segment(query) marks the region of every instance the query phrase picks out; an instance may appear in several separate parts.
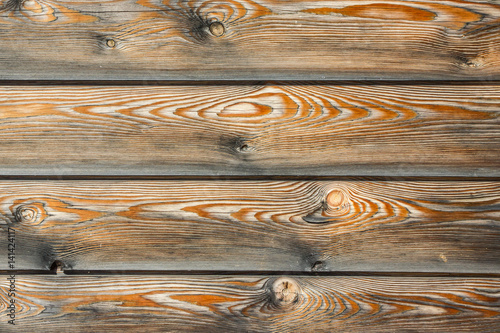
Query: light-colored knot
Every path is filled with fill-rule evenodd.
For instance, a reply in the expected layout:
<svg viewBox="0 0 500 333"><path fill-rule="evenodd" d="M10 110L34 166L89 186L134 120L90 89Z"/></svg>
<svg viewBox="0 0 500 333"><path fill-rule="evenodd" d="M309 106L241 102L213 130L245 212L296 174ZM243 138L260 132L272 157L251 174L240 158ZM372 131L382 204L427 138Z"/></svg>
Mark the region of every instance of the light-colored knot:
<svg viewBox="0 0 500 333"><path fill-rule="evenodd" d="M348 201L349 196L346 192L341 189L332 189L326 196L324 203L324 210L323 215L326 216L332 216L332 217L345 215L349 210L349 199Z"/></svg>
<svg viewBox="0 0 500 333"><path fill-rule="evenodd" d="M225 28L223 24L221 22L217 21L210 24L209 29L212 35L218 37L222 36L225 32Z"/></svg>
<svg viewBox="0 0 500 333"><path fill-rule="evenodd" d="M274 304L278 307L286 307L291 305L297 302L299 298L300 289L296 281L289 278L279 278L272 283L271 290L272 300Z"/></svg>
<svg viewBox="0 0 500 333"><path fill-rule="evenodd" d="M116 46L116 42L112 39L108 39L106 42L106 45L110 48L114 48Z"/></svg>

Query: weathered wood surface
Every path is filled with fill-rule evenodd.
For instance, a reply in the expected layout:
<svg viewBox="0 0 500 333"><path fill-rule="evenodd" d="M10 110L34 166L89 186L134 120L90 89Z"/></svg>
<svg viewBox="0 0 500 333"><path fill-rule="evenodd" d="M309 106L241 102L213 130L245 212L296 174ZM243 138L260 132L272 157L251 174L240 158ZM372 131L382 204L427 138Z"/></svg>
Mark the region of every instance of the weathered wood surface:
<svg viewBox="0 0 500 333"><path fill-rule="evenodd" d="M415 1L310 1L234 0L228 1L140 0L78 1L4 0L0 2L0 79L113 79L163 80L168 79L251 79L431 79L500 79L500 4L496 1L423 0Z"/></svg>
<svg viewBox="0 0 500 333"><path fill-rule="evenodd" d="M419 176L469 176L500 177L500 87L496 85L446 85L442 86L414 85L353 85L268 84L264 85L223 85L132 87L42 86L0 87L0 175L123 175L130 176L159 175L217 176L224 175Z"/></svg>
<svg viewBox="0 0 500 333"><path fill-rule="evenodd" d="M6 259L8 227L15 229L16 269L49 269L55 260L63 261L67 270L232 271L286 271L307 272L350 271L500 273L500 182L452 182L324 181L318 182L288 181L4 181L0 183L0 216L1 222L0 251ZM6 261L0 261L0 269L9 269Z"/></svg>
<svg viewBox="0 0 500 333"><path fill-rule="evenodd" d="M2 306L0 314L0 329L4 332L42 331L47 332L121 332L126 331L157 332L192 331L215 332L377 332L400 331L497 332L500 325L500 279L472 278L318 277L302 277L298 278L278 277L149 276L17 276L15 298L17 307L16 326L8 324L7 308ZM8 301L6 279L1 279L0 299Z"/></svg>

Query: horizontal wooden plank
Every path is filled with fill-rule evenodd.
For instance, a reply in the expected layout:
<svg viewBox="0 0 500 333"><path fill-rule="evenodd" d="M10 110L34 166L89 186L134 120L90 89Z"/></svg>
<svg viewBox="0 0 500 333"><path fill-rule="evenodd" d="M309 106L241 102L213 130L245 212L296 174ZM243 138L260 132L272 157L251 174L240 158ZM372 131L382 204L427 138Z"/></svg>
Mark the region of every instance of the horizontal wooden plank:
<svg viewBox="0 0 500 333"><path fill-rule="evenodd" d="M355 85L267 84L263 85L224 85L133 87L43 86L17 87L0 87L0 175L134 175L168 175L213 176L230 175L413 176L467 176L500 177L500 90L498 85L457 85L431 86Z"/></svg>
<svg viewBox="0 0 500 333"><path fill-rule="evenodd" d="M14 0L0 2L0 79L87 79L131 79L140 80L193 79L212 80L239 79L441 79L500 79L500 5L497 1L425 0L398 0L389 2L377 0L324 1L315 0L274 1L268 0L194 1L126 0L94 1Z"/></svg>
<svg viewBox="0 0 500 333"><path fill-rule="evenodd" d="M291 278L287 277L153 276L43 276L15 276L15 297L8 297L9 282L5 277L0 280L0 296L5 303L15 298L15 325L8 324L10 309L3 305L0 312L0 329L4 332L44 331L49 332L120 332L127 331L156 332L189 331L218 332L222 331L255 332L365 332L410 331L497 332L500 324L500 278L433 278L307 277Z"/></svg>
<svg viewBox="0 0 500 333"><path fill-rule="evenodd" d="M1 181L0 186L0 210L1 216L0 257L7 258L9 237L15 248L15 267L9 267L7 259L0 262L0 269L49 269L56 260L62 261L68 270L226 271L284 271L307 272L356 271L414 272L500 273L500 182L392 182L363 180L306 182L302 181L79 181Z"/></svg>

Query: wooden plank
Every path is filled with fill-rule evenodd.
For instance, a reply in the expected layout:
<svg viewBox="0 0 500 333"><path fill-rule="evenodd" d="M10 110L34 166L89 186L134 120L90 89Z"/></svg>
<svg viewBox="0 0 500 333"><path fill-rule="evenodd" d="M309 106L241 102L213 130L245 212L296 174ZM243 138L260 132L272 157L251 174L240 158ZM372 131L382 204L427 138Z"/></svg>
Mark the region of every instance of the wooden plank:
<svg viewBox="0 0 500 333"><path fill-rule="evenodd" d="M206 1L114 0L97 2L92 0L70 1L13 0L1 2L0 13L0 79L61 79L110 80L121 79L142 80L199 79L203 80L336 79L500 79L500 4L495 1L480 0L464 1L458 0L338 1L305 0L283 1L259 0Z"/></svg>
<svg viewBox="0 0 500 333"><path fill-rule="evenodd" d="M148 87L29 86L0 88L0 175L63 175L173 176L267 175L376 176L467 176L500 177L500 90L498 85L448 85L440 86L418 85L323 85L297 84L291 85L267 84L263 85L179 85Z"/></svg>
<svg viewBox="0 0 500 333"><path fill-rule="evenodd" d="M3 181L0 185L0 211L1 215L0 257L7 258L8 227L14 229L16 269L48 270L54 261L61 260L69 270L221 271L285 271L308 272L351 271L494 273L500 273L500 182L452 182L370 181L306 181ZM6 260L0 262L0 269L10 269Z"/></svg>
<svg viewBox="0 0 500 333"><path fill-rule="evenodd" d="M16 310L15 325L8 324L8 308L1 306L0 329L4 332L23 332L32 331L57 332L65 331L80 332L121 332L126 331L157 332L189 331L218 332L222 331L245 332L367 332L408 331L429 332L442 331L465 332L497 332L500 324L500 278L436 278L356 277L277 277L203 276L197 277L181 276L16 276ZM0 297L7 303L10 299L7 294L9 287L7 278L0 281Z"/></svg>

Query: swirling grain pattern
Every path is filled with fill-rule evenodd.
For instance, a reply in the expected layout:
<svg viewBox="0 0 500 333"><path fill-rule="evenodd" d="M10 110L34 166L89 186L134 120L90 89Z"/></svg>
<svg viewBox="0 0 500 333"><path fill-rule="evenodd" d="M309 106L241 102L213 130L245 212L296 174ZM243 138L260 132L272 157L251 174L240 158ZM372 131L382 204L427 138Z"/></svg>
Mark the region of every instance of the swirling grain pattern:
<svg viewBox="0 0 500 333"><path fill-rule="evenodd" d="M17 328L7 324L6 308L3 302L0 309L0 328L5 332L33 331L56 332L64 331L85 332L95 331L117 332L136 330L143 332L203 331L208 332L232 331L259 332L364 332L369 328L371 332L385 332L395 330L415 331L496 332L500 323L500 279L490 278L420 278L324 277L276 278L248 276L243 277L187 276L21 276L18 281L17 305L18 309ZM7 299L8 285L1 279L0 286L0 298ZM280 296L284 293L293 292L294 296L290 298Z"/></svg>
<svg viewBox="0 0 500 333"><path fill-rule="evenodd" d="M0 87L0 94L0 174L11 175L45 174L51 175L288 175L411 176L473 176L498 177L500 161L500 92L497 85L392 86L388 85L312 85L295 83L290 85L271 84L257 85L179 85L148 87L92 87L70 86Z"/></svg>
<svg viewBox="0 0 500 333"><path fill-rule="evenodd" d="M120 181L4 181L0 183L0 218L1 222L0 253L7 251L7 227L15 228L16 233L18 269L49 269L55 260L61 260L69 270L143 270L166 271L171 270L304 271L367 271L500 273L500 186L498 182L444 182L376 181L360 180L356 181Z"/></svg>
<svg viewBox="0 0 500 333"><path fill-rule="evenodd" d="M1 79L109 79L163 80L168 79L259 79L427 79L500 79L500 74L500 5L493 1L438 1L432 0L350 1L200 0L111 0L98 2L90 0L0 0L0 53ZM214 31L214 22L220 27Z"/></svg>

